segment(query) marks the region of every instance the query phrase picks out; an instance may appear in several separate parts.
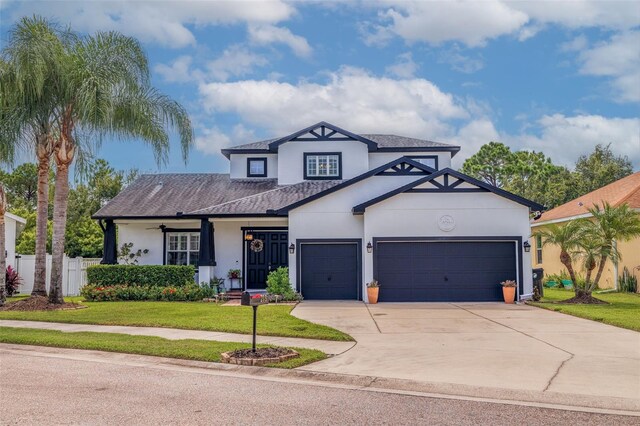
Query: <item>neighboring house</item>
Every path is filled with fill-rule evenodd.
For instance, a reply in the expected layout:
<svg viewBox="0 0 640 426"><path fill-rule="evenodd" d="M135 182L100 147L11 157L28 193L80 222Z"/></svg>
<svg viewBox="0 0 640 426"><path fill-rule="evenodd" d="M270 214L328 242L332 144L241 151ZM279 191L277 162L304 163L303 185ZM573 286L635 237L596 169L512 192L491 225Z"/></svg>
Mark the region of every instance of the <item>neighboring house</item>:
<svg viewBox="0 0 640 426"><path fill-rule="evenodd" d="M16 268L16 253L15 249L16 245L16 239L24 228L26 224L26 219L23 218L10 213L5 213L5 237L6 260L6 264L15 268Z"/></svg>
<svg viewBox="0 0 640 426"><path fill-rule="evenodd" d="M116 263L116 246L130 241L136 249L148 249L139 264L193 264L199 268L199 282L208 281L211 276L225 277L229 268L242 270L242 289L263 289L268 272L280 266L288 266L292 285L307 299L366 299L366 283L376 278L381 283L380 301L488 301L501 299L500 280L516 279L520 298L532 294L531 259L523 254L523 244L530 236L530 210L542 210L542 206L452 170L451 158L461 149L457 146L393 135L355 134L323 122L281 138L262 141L221 150L230 161L230 174L170 174L142 175L94 215L105 231L105 263Z"/></svg>
<svg viewBox="0 0 640 426"><path fill-rule="evenodd" d="M640 212L640 172L635 173L546 212L535 222L531 224L533 233L545 229L545 225L552 223L561 223L575 219L593 217L587 210L597 204L601 207L605 201L614 206L619 206L626 203L632 208ZM637 276L640 268L640 238L636 238L630 241L618 243L618 249L622 255L622 259L617 266L610 260L606 263L599 286L603 288L614 288L618 278L622 273L625 266ZM532 262L535 268L544 268L544 275L557 274L566 270L559 260L559 248L552 245L542 246L542 240L540 236L532 238L531 245ZM583 269L581 264L579 269Z"/></svg>

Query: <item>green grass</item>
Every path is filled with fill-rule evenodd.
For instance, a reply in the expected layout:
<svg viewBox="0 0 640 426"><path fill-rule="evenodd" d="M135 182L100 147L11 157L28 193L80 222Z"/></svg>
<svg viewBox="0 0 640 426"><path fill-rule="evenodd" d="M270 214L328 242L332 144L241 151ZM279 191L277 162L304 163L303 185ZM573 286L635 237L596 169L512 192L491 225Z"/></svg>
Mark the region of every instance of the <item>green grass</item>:
<svg viewBox="0 0 640 426"><path fill-rule="evenodd" d="M188 339L180 340L172 340L151 336L135 336L123 334L90 332L63 332L59 331L8 327L0 327L0 343L4 343L77 349L93 350L144 355L213 362L220 362L220 353L250 347L249 344ZM327 355L318 350L293 348L300 353L300 357L267 366L282 368L294 368L314 362L325 359ZM268 345L258 345L263 348Z"/></svg>
<svg viewBox="0 0 640 426"><path fill-rule="evenodd" d="M252 334L252 308L243 306L224 306L213 303L195 302L82 302L86 309L59 311L35 311L31 312L13 311L0 311L0 319L9 320L21 320L86 324L159 327L200 330L248 334ZM258 334L268 336L294 337L342 341L353 341L350 336L330 327L312 323L295 317L290 314L294 306L273 304L258 307ZM80 302L83 298L73 297L64 300ZM20 298L9 298L10 302Z"/></svg>
<svg viewBox="0 0 640 426"><path fill-rule="evenodd" d="M609 302L609 305L579 305L569 304L565 305L552 303L568 299L574 296L574 291L544 288L544 293L545 297L539 302L531 302L532 305L583 318L637 331L640 331L640 294L624 293L611 293L593 294L594 297L604 301Z"/></svg>

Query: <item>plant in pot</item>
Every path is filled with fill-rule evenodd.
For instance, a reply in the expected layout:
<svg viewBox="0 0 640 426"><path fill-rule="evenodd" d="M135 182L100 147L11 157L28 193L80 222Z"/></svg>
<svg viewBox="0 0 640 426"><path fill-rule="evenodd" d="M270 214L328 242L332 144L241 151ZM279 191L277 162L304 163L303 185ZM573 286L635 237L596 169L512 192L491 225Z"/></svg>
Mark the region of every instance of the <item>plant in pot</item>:
<svg viewBox="0 0 640 426"><path fill-rule="evenodd" d="M379 285L378 281L374 279L374 280L367 284L367 292L368 300L369 304L376 304L378 300L379 290Z"/></svg>
<svg viewBox="0 0 640 426"><path fill-rule="evenodd" d="M239 269L230 269L228 272L228 277L230 281L230 289L239 289L240 287L239 282L241 278L241 270Z"/></svg>
<svg viewBox="0 0 640 426"><path fill-rule="evenodd" d="M513 280L506 280L501 283L503 292L503 296L505 303L509 304L513 304L515 299L516 287L516 282Z"/></svg>

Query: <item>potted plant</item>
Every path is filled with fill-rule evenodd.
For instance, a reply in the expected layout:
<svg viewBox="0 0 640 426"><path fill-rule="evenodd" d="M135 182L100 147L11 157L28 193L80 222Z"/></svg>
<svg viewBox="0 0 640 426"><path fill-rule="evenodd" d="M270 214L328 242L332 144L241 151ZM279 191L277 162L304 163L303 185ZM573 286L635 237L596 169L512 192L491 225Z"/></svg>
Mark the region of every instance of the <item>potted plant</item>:
<svg viewBox="0 0 640 426"><path fill-rule="evenodd" d="M228 277L230 281L230 289L238 289L242 286L239 285L239 281L241 278L241 270L239 269L230 269L228 272Z"/></svg>
<svg viewBox="0 0 640 426"><path fill-rule="evenodd" d="M505 303L509 304L513 304L515 299L516 287L516 282L513 280L506 280L501 283L503 292L503 296Z"/></svg>
<svg viewBox="0 0 640 426"><path fill-rule="evenodd" d="M371 304L377 304L379 292L379 284L377 280L372 280L371 282L367 284L367 291L368 303Z"/></svg>

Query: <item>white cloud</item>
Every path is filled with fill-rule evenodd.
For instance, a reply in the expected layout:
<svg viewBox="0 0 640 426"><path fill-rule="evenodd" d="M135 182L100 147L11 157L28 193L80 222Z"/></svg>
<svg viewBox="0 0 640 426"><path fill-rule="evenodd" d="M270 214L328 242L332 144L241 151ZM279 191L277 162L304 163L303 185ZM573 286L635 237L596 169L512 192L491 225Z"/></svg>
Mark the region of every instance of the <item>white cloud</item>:
<svg viewBox="0 0 640 426"><path fill-rule="evenodd" d="M399 36L410 42L425 42L436 45L449 41L459 41L471 47L484 45L487 40L506 34L514 33L527 23L528 19L526 14L512 8L497 0L487 1L455 1L439 2L413 1L383 1L379 2L385 11L379 14L383 24L374 28L372 39L388 37L389 32Z"/></svg>
<svg viewBox="0 0 640 426"><path fill-rule="evenodd" d="M191 67L193 59L190 55L184 55L177 58L169 64L159 64L155 66L154 70L163 77L164 80L168 82L176 82L183 83L192 81L194 77Z"/></svg>
<svg viewBox="0 0 640 426"><path fill-rule="evenodd" d="M413 60L412 54L411 52L407 52L398 56L396 63L386 67L386 72L396 76L400 78L406 79L413 78L419 67Z"/></svg>
<svg viewBox="0 0 640 426"><path fill-rule="evenodd" d="M252 42L261 45L279 43L287 45L297 56L305 58L309 57L312 52L312 48L304 37L293 34L289 29L272 25L249 25L249 37Z"/></svg>
<svg viewBox="0 0 640 426"><path fill-rule="evenodd" d="M614 91L614 98L623 102L640 102L640 31L630 31L615 35L608 41L597 45L590 49L580 52L579 59L582 65L580 70L581 74L612 77L611 85Z"/></svg>
<svg viewBox="0 0 640 426"><path fill-rule="evenodd" d="M482 59L463 55L458 47L455 46L442 52L439 57L438 62L448 64L453 70L467 74L470 74L478 71L484 67L484 63Z"/></svg>
<svg viewBox="0 0 640 426"><path fill-rule="evenodd" d="M207 63L207 69L210 75L217 80L225 81L230 77L236 77L250 74L256 67L265 66L268 62L263 56L253 53L246 48L239 45L234 45L225 50L221 56L214 60Z"/></svg>
<svg viewBox="0 0 640 426"><path fill-rule="evenodd" d="M487 118L479 118L470 121L459 129L454 140L461 146L461 150L453 160L453 166L457 168L463 164L464 160L477 152L481 146L491 141L500 141L501 137L491 121Z"/></svg>
<svg viewBox="0 0 640 426"><path fill-rule="evenodd" d="M64 24L72 24L75 30L90 32L98 30L116 30L136 37L145 42L152 42L174 48L178 48L196 44L196 39L189 27L239 23L258 24L274 24L289 19L296 10L291 5L281 0L257 1L222 1L210 0L188 1L172 1L139 0L130 2L120 1L57 1L3 2L12 20L25 15L39 14L55 18Z"/></svg>
<svg viewBox="0 0 640 426"><path fill-rule="evenodd" d="M502 0L466 1L380 0L372 4L380 10L378 22L362 24L360 28L364 35L365 42L369 44L384 44L394 35L402 38L409 42L424 42L435 45L450 41L460 42L470 47L484 46L487 41L505 35L515 35L522 41L532 37L548 25L557 25L572 29L595 27L619 31L631 29L640 24L637 1L618 1L579 0L550 2L540 1L506 1Z"/></svg>
<svg viewBox="0 0 640 426"><path fill-rule="evenodd" d="M597 115L586 115L566 116L562 114L555 114L542 116L534 125L539 131L539 135L523 134L511 138L513 144L520 148L542 151L550 157L554 163L572 165L580 155L590 153L597 144L606 144L611 143L612 149L616 154L627 155L637 167L640 163L640 119L634 118L610 118Z"/></svg>
<svg viewBox="0 0 640 426"><path fill-rule="evenodd" d="M232 146L231 138L218 128L219 127L213 126L215 127L199 129L199 134L195 139L195 147L197 150L206 154L216 154L220 153L220 150L227 147Z"/></svg>
<svg viewBox="0 0 640 426"><path fill-rule="evenodd" d="M589 43L588 39L584 35L580 35L568 41L561 44L559 49L563 52L578 52L584 50L588 47Z"/></svg>
<svg viewBox="0 0 640 426"><path fill-rule="evenodd" d="M345 67L336 72L330 73L328 82L324 84L302 81L296 84L262 80L250 80L227 83L216 83L202 84L199 89L205 109L209 112L236 113L242 122L263 128L273 135L283 135L322 120L329 121L357 132L388 132L419 137L442 138L452 134L451 126L445 121L468 118L468 114L464 107L457 103L452 95L443 92L430 81L423 79L394 80L390 78L374 76L361 69Z"/></svg>

